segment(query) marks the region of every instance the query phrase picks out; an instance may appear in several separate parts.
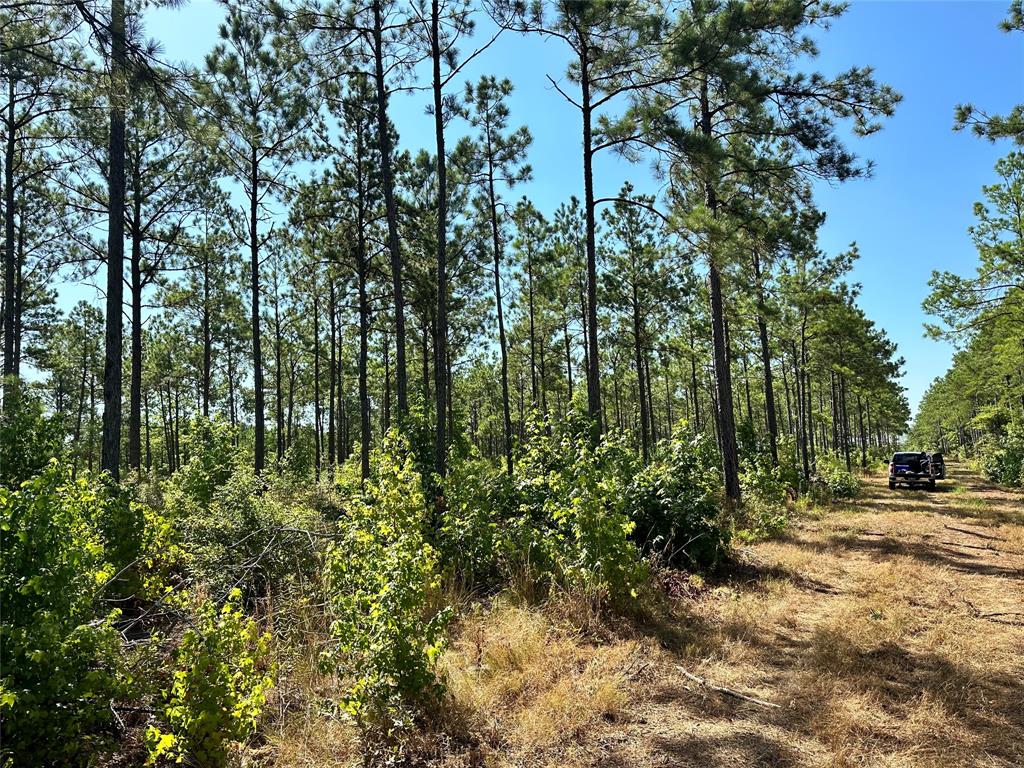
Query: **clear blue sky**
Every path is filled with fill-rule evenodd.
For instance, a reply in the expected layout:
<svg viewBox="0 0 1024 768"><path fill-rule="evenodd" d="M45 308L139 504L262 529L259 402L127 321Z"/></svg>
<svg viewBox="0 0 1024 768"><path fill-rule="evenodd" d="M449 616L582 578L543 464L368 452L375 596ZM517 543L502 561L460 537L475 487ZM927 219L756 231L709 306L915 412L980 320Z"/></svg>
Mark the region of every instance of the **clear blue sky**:
<svg viewBox="0 0 1024 768"><path fill-rule="evenodd" d="M947 370L952 351L948 345L923 338L921 306L931 269L972 270L976 258L966 231L982 185L992 181L994 161L1010 149L1006 144L994 145L951 129L954 105L968 100L992 112L1006 112L1013 103L1024 102L1024 35L1008 35L997 30L1009 0L950 2L863 2L853 2L849 10L820 41L819 69L829 74L854 65L873 65L879 77L905 96L894 117L878 135L850 142L854 150L876 162L874 177L837 186L819 185L816 198L828 217L822 232L822 246L829 252L840 251L856 240L862 256L853 277L864 286L860 305L896 341L907 362L905 384L913 407L933 378ZM535 139L530 154L535 180L520 189L548 212L582 188L578 116L550 86L544 75L563 76L567 55L558 42L508 35L474 62L465 80L487 73L510 78L518 88L511 101L513 124L528 124ZM150 11L146 16L147 34L163 43L166 58L199 63L216 41L221 9L211 0L194 0L181 8ZM432 147L432 121L424 112L428 95L420 93L396 98L394 116L403 148ZM597 195L614 193L627 178L641 191L654 190L647 167L630 166L609 156L596 166ZM451 132L456 136L462 127L452 123Z"/></svg>

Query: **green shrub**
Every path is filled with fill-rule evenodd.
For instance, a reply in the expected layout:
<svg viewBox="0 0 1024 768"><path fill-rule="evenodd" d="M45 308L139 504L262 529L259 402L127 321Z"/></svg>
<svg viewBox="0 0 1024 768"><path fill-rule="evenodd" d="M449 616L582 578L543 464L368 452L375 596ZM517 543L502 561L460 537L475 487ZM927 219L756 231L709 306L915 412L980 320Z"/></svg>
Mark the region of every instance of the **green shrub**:
<svg viewBox="0 0 1024 768"><path fill-rule="evenodd" d="M747 541L777 536L786 528L789 519L786 508L786 501L791 485L783 479L785 467L773 465L770 455L763 453L745 459L740 478L742 491L743 505L740 511L738 536Z"/></svg>
<svg viewBox="0 0 1024 768"><path fill-rule="evenodd" d="M832 498L853 498L860 492L860 482L856 475L846 469L844 461L837 456L818 456L816 463L816 479L827 491L828 496Z"/></svg>
<svg viewBox="0 0 1024 768"><path fill-rule="evenodd" d="M661 444L653 461L635 475L626 490L626 512L636 525L636 538L647 551L656 553L669 563L701 569L714 567L728 552L731 528L720 512L718 496L721 483L713 448L704 440L672 439Z"/></svg>
<svg viewBox="0 0 1024 768"><path fill-rule="evenodd" d="M445 479L444 488L445 506L441 517L438 544L442 570L465 588L487 588L496 585L501 579L502 555L507 549L507 525L510 509L514 509L510 477L487 461L478 457L455 462Z"/></svg>
<svg viewBox="0 0 1024 768"><path fill-rule="evenodd" d="M126 694L130 683L119 666L120 638L113 624L119 612L104 607L100 599L105 585L117 574L110 561L101 523L107 513L107 491L102 486L71 478L70 470L55 463L16 491L0 488L0 599L2 610L0 629L0 656L3 660L0 682L0 713L3 719L3 739L0 756L12 757L15 765L82 765L111 741L115 732L110 702Z"/></svg>
<svg viewBox="0 0 1024 768"><path fill-rule="evenodd" d="M14 488L45 469L51 459L61 457L63 450L63 430L59 417L46 415L42 402L21 385L8 383L3 412L0 416L0 486Z"/></svg>
<svg viewBox="0 0 1024 768"><path fill-rule="evenodd" d="M170 492L172 499L182 495L200 505L209 504L218 488L227 483L240 464L240 456L236 443L236 431L230 424L219 418L212 420L196 416L190 423L183 442L184 454L188 457L186 463L173 475Z"/></svg>
<svg viewBox="0 0 1024 768"><path fill-rule="evenodd" d="M1006 426L1006 435L998 438L987 436L979 445L980 467L988 477L996 482L1012 486L1024 486L1024 425L1017 423L1011 423Z"/></svg>
<svg viewBox="0 0 1024 768"><path fill-rule="evenodd" d="M317 528L320 522L314 512L303 507L286 505L264 493L262 481L247 467L238 467L226 482L215 490L208 504L202 505L187 497L178 497L174 509L183 549L189 554L186 563L188 573L222 600L232 588L240 588L247 602L267 595L275 587L280 587L297 575L317 571L316 552L311 548L307 537L291 534L287 529Z"/></svg>
<svg viewBox="0 0 1024 768"><path fill-rule="evenodd" d="M339 540L328 553L325 575L334 648L324 656L324 664L341 672L351 682L341 706L353 717L365 734L383 731L387 734L406 712L420 710L442 690L434 671L449 613L445 611L430 613L430 600L439 587L436 552L425 539L427 510L418 473L407 444L392 430L372 456L372 476L367 482L365 495L351 499L347 517L339 522Z"/></svg>
<svg viewBox="0 0 1024 768"><path fill-rule="evenodd" d="M229 744L245 740L254 732L273 681L273 671L268 665L269 635L261 634L254 620L243 615L239 606L241 595L236 590L219 611L212 602L206 602L200 611L197 625L184 633L175 655L175 666L170 687L163 695L162 714L167 730L154 725L147 727L145 740L150 762L186 762L209 768L217 768L226 764Z"/></svg>
<svg viewBox="0 0 1024 768"><path fill-rule="evenodd" d="M536 425L531 430L525 450L514 468L513 489L519 503L519 514L509 522L509 561L525 565L535 574L548 577L566 587L605 590L615 600L632 594L645 575L637 549L631 538L635 525L625 510L626 484L635 467L635 457L622 437L606 434L597 448L592 448L588 436L580 430L551 435L545 425Z"/></svg>

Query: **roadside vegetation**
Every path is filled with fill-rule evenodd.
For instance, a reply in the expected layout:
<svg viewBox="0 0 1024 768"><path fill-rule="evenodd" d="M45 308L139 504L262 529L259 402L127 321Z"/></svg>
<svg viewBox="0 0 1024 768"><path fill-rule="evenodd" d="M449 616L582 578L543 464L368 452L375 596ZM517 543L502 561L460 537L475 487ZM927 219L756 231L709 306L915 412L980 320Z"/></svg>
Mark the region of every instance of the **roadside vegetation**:
<svg viewBox="0 0 1024 768"><path fill-rule="evenodd" d="M170 66L143 36L146 5L115 1L18 5L0 12L4 192L3 397L0 425L0 766L485 765L652 765L709 752L722 762L808 750L863 764L879 739L906 740L916 750L936 738L967 766L981 747L942 733L938 723L978 712L977 700L945 698L967 673L1005 664L1012 633L979 656L963 628L914 617L905 588L926 578L901 560L831 584L827 554L866 533L832 531L805 542L807 519L838 526L909 426L897 347L862 311L850 272L859 252L824 253L811 181L859 178L870 170L845 141L878 131L901 97L860 65L829 77L812 71L815 43L843 7L814 2L587 3L303 2L226 7L220 42L201 65ZM580 112L583 171L579 193L546 212L512 190L530 177L528 127L512 125L509 81L486 76L459 89L466 62L487 60L489 34L538 36L566 45L572 62L557 86ZM919 438L952 439L1007 483L1020 482L1014 382L939 429L918 420ZM884 688L888 649L910 627L936 655L920 707ZM609 150L663 169L662 196L603 188L592 158ZM432 152L405 150L388 113L391 97L406 89L429 94ZM749 709L761 746L724 736L722 696ZM59 281L84 283L105 275L105 308L58 301ZM985 727L1012 733L1014 713L998 706ZM839 589L854 596L836 614L815 614ZM689 717L714 729L685 742L677 731ZM977 351L1013 377L1010 352ZM767 674L800 663L774 683Z"/></svg>

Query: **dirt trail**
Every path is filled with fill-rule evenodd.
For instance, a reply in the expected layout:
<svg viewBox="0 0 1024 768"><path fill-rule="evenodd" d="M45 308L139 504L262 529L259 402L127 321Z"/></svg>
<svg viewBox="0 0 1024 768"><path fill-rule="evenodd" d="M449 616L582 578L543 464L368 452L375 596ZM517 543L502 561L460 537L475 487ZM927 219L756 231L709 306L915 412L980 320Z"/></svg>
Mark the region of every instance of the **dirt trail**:
<svg viewBox="0 0 1024 768"><path fill-rule="evenodd" d="M600 729L584 763L605 766L944 766L1024 766L1024 496L996 489L962 466L950 465L950 477L934 492L887 489L884 477L870 477L858 501L839 506L819 518L800 521L784 539L759 544L744 551L747 569L685 603L685 616L653 628L659 641L640 641L636 653L644 662L629 669L630 703L615 720ZM780 705L773 709L721 694L684 677L681 667L715 684Z"/></svg>

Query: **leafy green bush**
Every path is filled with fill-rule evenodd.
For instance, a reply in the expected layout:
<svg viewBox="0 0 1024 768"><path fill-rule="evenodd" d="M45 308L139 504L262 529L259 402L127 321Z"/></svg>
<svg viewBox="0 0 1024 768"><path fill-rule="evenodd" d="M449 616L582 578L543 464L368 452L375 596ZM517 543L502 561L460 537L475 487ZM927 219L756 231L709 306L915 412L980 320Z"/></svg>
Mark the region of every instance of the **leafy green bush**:
<svg viewBox="0 0 1024 768"><path fill-rule="evenodd" d="M721 514L717 497L721 483L713 448L704 440L686 441L681 438L662 442L654 460L635 475L626 490L626 512L636 525L636 538L647 551L655 552L669 563L704 569L714 567L728 552L731 527Z"/></svg>
<svg viewBox="0 0 1024 768"><path fill-rule="evenodd" d="M990 479L1006 485L1017 486L1024 485L1024 425L1017 423L1011 423L1006 426L1006 435L997 439L988 437L979 445L980 464L983 471Z"/></svg>
<svg viewBox="0 0 1024 768"><path fill-rule="evenodd" d="M239 605L242 595L236 590L219 611L212 602L206 602L200 611L197 625L185 632L177 649L171 686L164 694L162 713L167 731L151 724L145 734L145 743L149 753L149 762L186 762L210 768L226 765L229 744L244 740L253 733L265 705L267 692L273 684L273 669L269 667L269 635L261 634L255 620L244 616Z"/></svg>
<svg viewBox="0 0 1024 768"><path fill-rule="evenodd" d="M743 497L743 506L740 511L738 535L745 540L755 540L778 535L786 528L789 519L786 508L786 499L791 485L783 479L785 467L773 465L770 455L763 452L749 458L744 462L740 478Z"/></svg>
<svg viewBox="0 0 1024 768"><path fill-rule="evenodd" d="M469 588L486 588L498 583L501 575L502 555L506 548L506 525L509 510L514 508L510 478L487 461L478 457L455 462L445 480L444 487L445 506L441 516L438 544L443 573L453 577L463 586Z"/></svg>
<svg viewBox="0 0 1024 768"><path fill-rule="evenodd" d="M571 588L605 589L614 600L632 594L645 576L637 549L630 537L636 527L624 508L627 482L635 467L635 457L621 437L606 435L595 449L584 431L567 431L561 435L551 434L544 425L536 425L531 429L526 448L513 470L513 489L519 501L519 514L509 522L510 561L518 559L536 574L549 574L555 581Z"/></svg>
<svg viewBox="0 0 1024 768"><path fill-rule="evenodd" d="M184 454L189 458L173 476L170 493L173 497L184 496L198 504L205 505L210 503L216 490L227 483L240 464L240 455L236 445L236 432L230 424L219 418L212 420L196 416L190 423L183 442Z"/></svg>
<svg viewBox="0 0 1024 768"><path fill-rule="evenodd" d="M240 588L247 601L266 596L272 587L279 587L298 575L317 571L316 554L310 547L308 538L290 533L320 526L315 512L303 507L286 505L264 493L262 481L247 467L238 467L226 483L215 489L208 504L201 504L185 496L178 496L173 507L183 548L188 554L186 565L188 573L222 599L233 588Z"/></svg>
<svg viewBox="0 0 1024 768"><path fill-rule="evenodd" d="M0 416L0 486L16 488L24 481L41 472L53 458L61 456L63 449L63 429L58 417L46 415L42 402L21 385L8 383L3 412Z"/></svg>
<svg viewBox="0 0 1024 768"><path fill-rule="evenodd" d="M832 498L853 498L860 492L860 482L856 475L847 470L843 461L837 456L818 456L816 464L816 479L827 489L828 495Z"/></svg>
<svg viewBox="0 0 1024 768"><path fill-rule="evenodd" d="M339 670L351 683L342 705L365 732L388 730L411 708L415 710L432 701L442 689L434 671L449 613L445 611L430 613L430 599L439 587L436 552L425 539L427 512L420 479L407 444L392 430L372 456L372 474L364 496L352 498L346 518L339 522L339 540L328 553L325 576L335 646L324 658L325 665Z"/></svg>
<svg viewBox="0 0 1024 768"><path fill-rule="evenodd" d="M16 491L0 488L0 599L3 608L0 626L0 658L4 659L0 681L0 712L3 718L3 740L0 755L13 758L15 765L51 765L84 764L92 754L102 749L114 735L111 701L127 693L130 682L119 666L120 638L113 624L120 612L102 607L103 588L117 574L106 547L101 523L108 505L106 488L71 478L70 470L55 463Z"/></svg>

